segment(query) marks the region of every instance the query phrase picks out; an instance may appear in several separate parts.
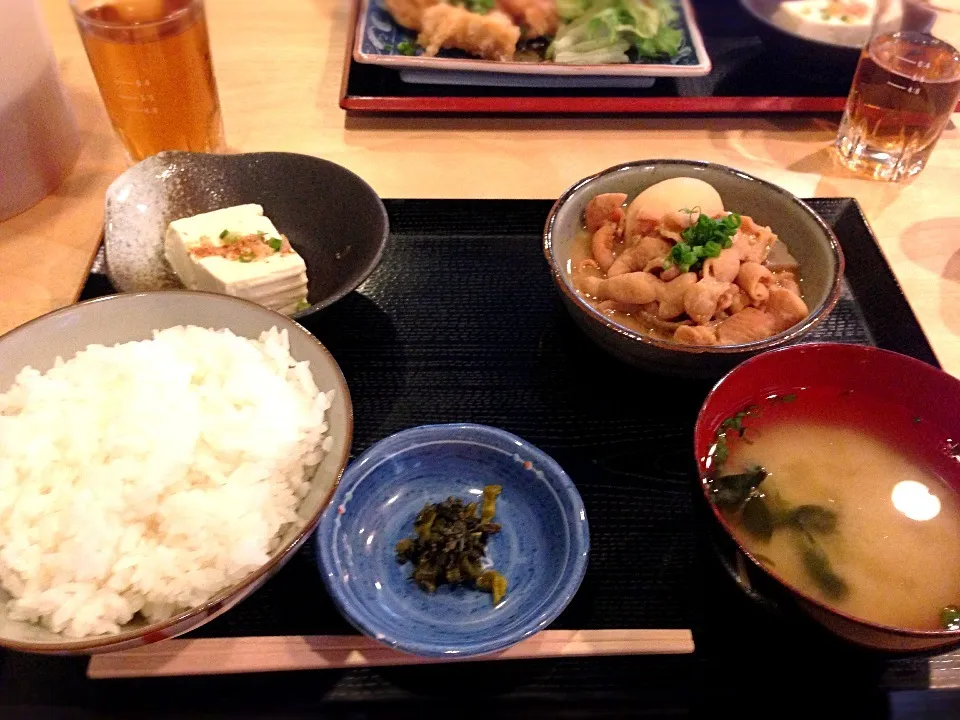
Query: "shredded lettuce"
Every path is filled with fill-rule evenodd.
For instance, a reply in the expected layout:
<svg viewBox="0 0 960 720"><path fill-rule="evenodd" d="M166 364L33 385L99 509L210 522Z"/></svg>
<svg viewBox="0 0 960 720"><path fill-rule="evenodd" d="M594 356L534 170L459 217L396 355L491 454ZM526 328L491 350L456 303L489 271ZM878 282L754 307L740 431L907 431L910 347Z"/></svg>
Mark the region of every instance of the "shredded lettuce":
<svg viewBox="0 0 960 720"><path fill-rule="evenodd" d="M561 20L568 22L574 20L584 14L591 3L591 0L556 0L556 6L557 12Z"/></svg>
<svg viewBox="0 0 960 720"><path fill-rule="evenodd" d="M674 55L679 52L683 38L682 32L675 24L679 16L672 0L557 0L558 12L564 21L548 51L548 56L557 63L576 64L630 63L628 52L632 47L640 57L649 58Z"/></svg>

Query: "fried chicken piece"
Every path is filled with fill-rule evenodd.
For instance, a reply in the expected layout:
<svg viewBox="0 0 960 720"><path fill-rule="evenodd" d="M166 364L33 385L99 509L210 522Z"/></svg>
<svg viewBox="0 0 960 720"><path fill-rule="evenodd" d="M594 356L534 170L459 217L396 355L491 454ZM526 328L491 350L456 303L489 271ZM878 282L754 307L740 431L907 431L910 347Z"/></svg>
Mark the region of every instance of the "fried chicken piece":
<svg viewBox="0 0 960 720"><path fill-rule="evenodd" d="M555 0L497 0L497 6L523 28L525 38L532 38L544 36L554 36L558 30L559 22Z"/></svg>
<svg viewBox="0 0 960 720"><path fill-rule="evenodd" d="M420 31L422 18L425 11L431 7L443 3L445 0L384 0L385 7L397 23L409 29Z"/></svg>
<svg viewBox="0 0 960 720"><path fill-rule="evenodd" d="M425 48L424 56L435 56L441 48L459 49L488 60L507 61L513 59L521 31L508 16L498 11L483 15L472 13L462 7L440 4L429 8L422 15L418 43Z"/></svg>

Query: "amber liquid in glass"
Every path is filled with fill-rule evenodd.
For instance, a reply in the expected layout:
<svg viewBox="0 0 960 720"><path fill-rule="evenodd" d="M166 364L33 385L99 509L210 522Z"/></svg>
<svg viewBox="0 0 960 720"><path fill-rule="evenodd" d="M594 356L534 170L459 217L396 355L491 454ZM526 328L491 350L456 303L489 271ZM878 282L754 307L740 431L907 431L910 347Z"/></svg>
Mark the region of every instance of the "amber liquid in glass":
<svg viewBox="0 0 960 720"><path fill-rule="evenodd" d="M864 51L857 69L837 143L841 157L852 170L881 179L896 180L919 172L926 163L960 96L960 53L949 44L922 33L902 32L876 36Z"/></svg>
<svg viewBox="0 0 960 720"><path fill-rule="evenodd" d="M132 160L138 160L164 150L215 151L222 149L223 139L222 120L210 53L207 28L202 5L191 0L156 0L132 2L117 0L85 10L78 22L84 44L110 118Z"/></svg>

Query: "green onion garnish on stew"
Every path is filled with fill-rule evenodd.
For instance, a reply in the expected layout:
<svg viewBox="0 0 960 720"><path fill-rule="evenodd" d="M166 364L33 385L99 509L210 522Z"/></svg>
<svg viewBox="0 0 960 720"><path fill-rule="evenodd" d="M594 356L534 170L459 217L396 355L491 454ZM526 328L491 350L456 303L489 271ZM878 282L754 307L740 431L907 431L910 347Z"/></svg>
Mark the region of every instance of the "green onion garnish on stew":
<svg viewBox="0 0 960 720"><path fill-rule="evenodd" d="M271 249L275 251L275 252L279 252L282 246L282 239L274 237L268 240L267 243Z"/></svg>
<svg viewBox="0 0 960 720"><path fill-rule="evenodd" d="M699 212L696 222L681 233L682 241L677 243L671 250L663 264L665 269L676 265L683 273L700 269L704 260L718 257L723 249L731 247L733 238L741 224L740 214L732 213L718 220L713 219ZM692 214L700 211L687 209L683 211Z"/></svg>
<svg viewBox="0 0 960 720"><path fill-rule="evenodd" d="M219 235L219 239L224 239L229 233L229 229L224 229Z"/></svg>
<svg viewBox="0 0 960 720"><path fill-rule="evenodd" d="M244 250L238 255L238 260L243 263L249 263L255 259L255 255L252 251L248 250Z"/></svg>

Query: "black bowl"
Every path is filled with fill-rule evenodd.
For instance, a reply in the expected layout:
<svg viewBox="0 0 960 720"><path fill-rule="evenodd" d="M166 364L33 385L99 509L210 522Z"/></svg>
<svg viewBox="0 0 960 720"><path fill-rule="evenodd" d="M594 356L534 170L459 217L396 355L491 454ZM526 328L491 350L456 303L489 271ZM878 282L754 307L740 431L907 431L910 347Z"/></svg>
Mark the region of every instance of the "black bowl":
<svg viewBox="0 0 960 720"><path fill-rule="evenodd" d="M772 19L775 12L780 4L780 0L740 0L741 7L756 20L759 34L764 43L766 50L763 57L781 70L818 85L829 86L842 82L845 93L852 81L862 48L846 46L802 36L778 26ZM899 28L929 33L936 21L937 11L918 2L910 2L903 5L903 16L899 24Z"/></svg>
<svg viewBox="0 0 960 720"><path fill-rule="evenodd" d="M163 255L163 237L169 221L225 207L249 203L258 203L306 262L310 306L293 316L300 319L332 304L361 284L378 264L390 232L386 209L374 190L357 175L337 164L308 155L274 152L222 155L169 151L152 156L125 171L107 190L105 216L105 249L107 272L114 287L126 293L182 287Z"/></svg>

